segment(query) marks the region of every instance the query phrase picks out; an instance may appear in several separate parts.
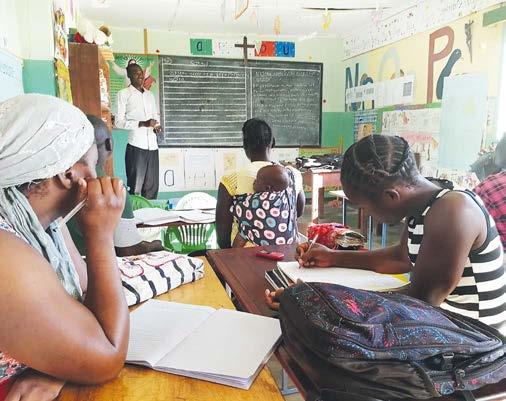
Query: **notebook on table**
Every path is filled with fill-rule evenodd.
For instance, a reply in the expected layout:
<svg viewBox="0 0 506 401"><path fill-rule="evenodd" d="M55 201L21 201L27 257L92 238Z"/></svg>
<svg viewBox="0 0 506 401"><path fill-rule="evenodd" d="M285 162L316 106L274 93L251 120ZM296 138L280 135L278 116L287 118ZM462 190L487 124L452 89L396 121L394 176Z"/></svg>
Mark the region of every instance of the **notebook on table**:
<svg viewBox="0 0 506 401"><path fill-rule="evenodd" d="M142 365L158 371L195 378L239 388L248 389L274 350L281 336L279 321L275 319L231 310L154 300L150 300L130 314L130 336L127 363Z"/></svg>
<svg viewBox="0 0 506 401"><path fill-rule="evenodd" d="M405 286L407 282L387 274L382 274L367 270L334 267L324 268L301 268L298 262L278 262L278 269L280 270L294 282L301 280L305 282L319 282L335 284L357 289L376 291L385 291L399 288Z"/></svg>

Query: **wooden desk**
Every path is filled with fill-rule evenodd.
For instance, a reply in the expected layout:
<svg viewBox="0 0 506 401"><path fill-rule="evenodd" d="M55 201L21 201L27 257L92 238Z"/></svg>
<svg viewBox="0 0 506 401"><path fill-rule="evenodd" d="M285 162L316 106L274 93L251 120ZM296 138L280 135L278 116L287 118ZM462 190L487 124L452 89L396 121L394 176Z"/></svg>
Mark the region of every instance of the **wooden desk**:
<svg viewBox="0 0 506 401"><path fill-rule="evenodd" d="M276 268L276 262L254 256L259 248L244 248L240 249L217 250L208 252L208 261L221 279L228 283L244 311L266 316L273 316L274 312L268 308L264 300L264 292L269 286L264 277L265 271ZM305 375L299 364L289 355L283 341L275 354L285 370L292 380L304 398L309 391L313 391L314 387ZM482 388L474 393L476 397L485 397L493 394L499 396L486 399L489 401L505 401L505 394L498 394L506 391L506 379L500 383ZM269 246L262 249L284 253L286 261L294 260L295 246ZM441 397L424 401L458 401L457 397ZM412 399L409 401L417 401Z"/></svg>
<svg viewBox="0 0 506 401"><path fill-rule="evenodd" d="M311 211L311 221L314 223L318 223L319 217L324 215L324 194L325 188L330 186L337 187L341 186L340 176L341 174L340 170L323 170L313 169L302 173L304 185L307 185L311 187L312 198Z"/></svg>
<svg viewBox="0 0 506 401"><path fill-rule="evenodd" d="M58 400L63 401L106 401L110 400L119 401L167 401L171 400L188 401L254 401L263 400L284 401L272 376L267 368L263 369L248 391L195 379L159 372L146 368L130 365L126 365L117 379L100 386L83 386L69 385L65 386ZM215 308L222 308L234 309L233 305L215 274L206 261L204 278L192 284L186 284L156 298L176 302L211 306Z"/></svg>

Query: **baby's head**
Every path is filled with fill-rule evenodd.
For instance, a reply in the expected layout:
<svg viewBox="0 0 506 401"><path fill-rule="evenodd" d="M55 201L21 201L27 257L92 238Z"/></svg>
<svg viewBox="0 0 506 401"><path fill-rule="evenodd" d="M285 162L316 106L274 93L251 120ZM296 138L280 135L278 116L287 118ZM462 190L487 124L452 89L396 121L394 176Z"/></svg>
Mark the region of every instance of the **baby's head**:
<svg viewBox="0 0 506 401"><path fill-rule="evenodd" d="M283 166L272 164L274 165L269 165L262 168L258 171L256 179L254 182L253 187L254 192L272 192L283 191L288 187L289 183L289 179L288 174L286 170Z"/></svg>

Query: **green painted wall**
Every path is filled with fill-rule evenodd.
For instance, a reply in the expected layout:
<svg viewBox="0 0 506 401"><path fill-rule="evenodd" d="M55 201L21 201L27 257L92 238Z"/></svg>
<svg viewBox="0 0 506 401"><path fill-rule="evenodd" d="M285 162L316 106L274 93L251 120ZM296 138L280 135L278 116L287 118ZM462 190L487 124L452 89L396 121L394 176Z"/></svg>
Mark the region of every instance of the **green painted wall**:
<svg viewBox="0 0 506 401"><path fill-rule="evenodd" d="M342 141L345 150L353 143L354 137L353 131L354 129L354 112L324 112L322 115L322 147L334 147L339 146L341 141Z"/></svg>
<svg viewBox="0 0 506 401"><path fill-rule="evenodd" d="M23 71L23 84L25 93L39 93L56 96L55 74L54 69L54 65L52 60L27 60L24 60Z"/></svg>

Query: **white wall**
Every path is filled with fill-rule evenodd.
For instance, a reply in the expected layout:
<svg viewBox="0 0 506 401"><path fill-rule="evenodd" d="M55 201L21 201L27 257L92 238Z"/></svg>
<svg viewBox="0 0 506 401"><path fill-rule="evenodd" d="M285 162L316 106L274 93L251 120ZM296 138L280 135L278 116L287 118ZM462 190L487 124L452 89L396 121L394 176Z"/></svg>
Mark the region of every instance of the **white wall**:
<svg viewBox="0 0 506 401"><path fill-rule="evenodd" d="M52 20L52 0L0 0L0 48L4 48L18 57L24 59L45 60L49 60L53 58L54 41L53 37Z"/></svg>

